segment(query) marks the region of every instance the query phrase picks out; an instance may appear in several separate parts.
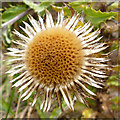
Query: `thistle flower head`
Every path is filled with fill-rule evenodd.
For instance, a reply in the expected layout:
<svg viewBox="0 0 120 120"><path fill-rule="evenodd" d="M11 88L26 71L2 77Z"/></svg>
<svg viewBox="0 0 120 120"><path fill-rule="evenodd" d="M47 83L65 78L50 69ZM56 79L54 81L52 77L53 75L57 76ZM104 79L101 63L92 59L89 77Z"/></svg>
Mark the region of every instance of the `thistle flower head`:
<svg viewBox="0 0 120 120"><path fill-rule="evenodd" d="M38 80L39 83L41 83L41 81L47 86L51 85L55 87L61 84L69 83L79 75L81 68L81 67L83 64L84 55L83 57L82 45L79 42L79 40L74 33L73 33L69 31L63 27L62 28L58 27L52 27L54 28L50 28L39 33L29 42L28 47L26 50L25 59L27 67L28 70L35 79Z"/></svg>
<svg viewBox="0 0 120 120"><path fill-rule="evenodd" d="M9 52L7 54L16 57L10 60L10 61L14 63L12 69L8 71L12 76L20 72L20 75L11 81L16 83L12 86L19 87L19 91L25 90L21 97L25 100L29 98L34 91L37 91L32 105L34 105L36 101L41 93L43 97L40 108L47 112L50 109L52 98L57 95L59 105L62 106L61 103L60 98L62 95L67 105L70 109L74 110L73 104L73 98L74 96L81 102L87 104L85 97L89 97L89 95L94 96L95 94L86 87L89 85L97 88L101 88L102 83L101 79L107 77L105 74L105 70L107 66L105 63L107 59L103 57L99 58L94 55L107 48L106 44L102 43L98 43L102 37L98 38L97 37L101 31L98 30L91 32L94 26L90 27L90 22L88 22L82 26L76 26L80 20L79 14L74 14L72 18L66 22L66 19L64 19L64 14L63 9L58 15L57 23L54 23L51 14L46 10L46 23L44 23L42 18L39 15L39 21L37 21L31 16L28 17L31 24L24 22L26 28L20 27L26 34L26 36L22 34L15 30L14 33L22 39L18 41L12 41L16 44L20 45L21 48L8 48ZM75 95L73 96L70 94L72 93Z"/></svg>

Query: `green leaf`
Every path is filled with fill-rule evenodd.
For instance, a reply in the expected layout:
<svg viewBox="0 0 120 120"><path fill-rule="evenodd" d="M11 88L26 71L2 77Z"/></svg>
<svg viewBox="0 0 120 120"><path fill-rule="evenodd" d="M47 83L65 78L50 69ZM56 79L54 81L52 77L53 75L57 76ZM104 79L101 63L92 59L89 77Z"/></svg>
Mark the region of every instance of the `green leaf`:
<svg viewBox="0 0 120 120"><path fill-rule="evenodd" d="M114 18L117 14L116 12L103 12L99 11L101 10L97 11L91 7L89 7L87 6L87 2L79 2L77 1L76 3L76 1L68 4L75 10L80 13L81 13L83 10L87 20L91 20L92 24L95 24L93 25L98 26L101 22L105 22L106 20L110 18Z"/></svg>
<svg viewBox="0 0 120 120"><path fill-rule="evenodd" d="M118 79L120 76L118 75L113 75L115 76L110 76L108 80L106 81L107 83L107 85L119 86L120 84L118 81Z"/></svg>
<svg viewBox="0 0 120 120"><path fill-rule="evenodd" d="M106 84L109 85L119 86L120 84L118 81L112 81Z"/></svg>
<svg viewBox="0 0 120 120"><path fill-rule="evenodd" d="M32 1L24 0L22 1L31 8L35 10L35 12L39 13L45 10L45 8L47 8L54 2L50 1L42 2L40 4L36 4Z"/></svg>
<svg viewBox="0 0 120 120"><path fill-rule="evenodd" d="M13 6L9 8L5 11L3 12L2 17L2 22L6 22L10 20L18 15L23 12L27 10L26 6L24 5L20 5L16 6Z"/></svg>
<svg viewBox="0 0 120 120"><path fill-rule="evenodd" d="M116 14L115 12L103 12L99 11L101 10L97 11L90 7L84 7L84 10L87 20L92 20L92 23L96 26L100 24L101 22L105 22L108 18L113 18L117 15Z"/></svg>
<svg viewBox="0 0 120 120"><path fill-rule="evenodd" d="M109 79L111 81L115 81L119 78L117 77L120 77L119 75L113 75L115 76L110 76Z"/></svg>

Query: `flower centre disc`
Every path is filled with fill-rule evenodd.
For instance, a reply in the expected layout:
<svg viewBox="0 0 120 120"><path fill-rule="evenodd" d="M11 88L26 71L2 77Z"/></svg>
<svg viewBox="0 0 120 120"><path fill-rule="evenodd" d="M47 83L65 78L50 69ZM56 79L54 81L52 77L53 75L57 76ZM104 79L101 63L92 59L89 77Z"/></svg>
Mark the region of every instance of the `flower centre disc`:
<svg viewBox="0 0 120 120"><path fill-rule="evenodd" d="M47 85L54 84L60 84L64 83L69 82L74 79L75 79L77 75L79 75L81 68L81 67L83 64L84 59L84 55L80 41L75 34L62 27L62 28L57 27L53 27L41 32L36 34L36 35L28 44L26 51L25 59L27 68L29 72L34 78L40 82L42 82Z"/></svg>

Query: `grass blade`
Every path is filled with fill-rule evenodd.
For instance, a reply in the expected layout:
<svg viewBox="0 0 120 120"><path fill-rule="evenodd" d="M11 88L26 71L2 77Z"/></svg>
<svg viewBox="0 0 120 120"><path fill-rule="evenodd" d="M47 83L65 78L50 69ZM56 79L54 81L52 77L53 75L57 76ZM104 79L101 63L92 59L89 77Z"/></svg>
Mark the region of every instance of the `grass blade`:
<svg viewBox="0 0 120 120"><path fill-rule="evenodd" d="M11 96L10 95L10 100L7 112L5 119L6 120L10 111L11 108L10 108L12 104L13 97L15 92L15 89L12 89Z"/></svg>

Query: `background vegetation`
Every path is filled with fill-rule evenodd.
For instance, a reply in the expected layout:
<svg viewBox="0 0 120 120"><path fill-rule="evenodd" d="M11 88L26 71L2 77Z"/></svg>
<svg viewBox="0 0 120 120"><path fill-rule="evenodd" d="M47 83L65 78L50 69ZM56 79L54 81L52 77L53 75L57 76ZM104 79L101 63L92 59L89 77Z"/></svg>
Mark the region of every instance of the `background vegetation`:
<svg viewBox="0 0 120 120"><path fill-rule="evenodd" d="M70 2L55 2L51 1L47 2L40 2L40 0L32 0L29 3L27 0L23 0L23 2L2 2L2 8L0 9L2 17L2 42L1 51L2 49L1 58L2 58L0 62L1 68L0 67L1 73L2 82L0 85L0 93L1 91L0 98L1 98L0 103L0 118L118 118L118 115L120 115L118 103L119 99L120 101L120 97L118 94L119 90L118 88L120 83L118 82L120 66L118 64L120 61L118 58L119 54L119 38L118 29L119 23L118 19L119 19L118 13L120 10L118 6L118 2L82 2L78 1ZM7 53L7 48L13 46L12 39L16 39L16 36L11 33L15 29L22 32L19 27L20 25L23 26L22 20L29 22L26 15L30 14L37 19L37 14L41 15L45 20L45 8L51 12L55 20L57 16L57 12L63 9L65 13L65 17L71 17L76 11L84 16L85 22L90 20L97 30L97 28L101 29L101 34L103 38L101 42L105 42L111 46L104 52L110 52L109 57L112 60L107 64L112 65L112 70L108 73L109 77L105 82L106 86L102 90L98 90L94 89L94 91L97 95L95 100L88 99L90 107L88 107L77 101L76 101L74 106L75 110L74 112L68 109L63 102L63 106L65 110L62 114L62 112L56 103L53 104L49 112L43 112L39 109L40 103L40 98L37 102L34 107L31 107L29 103L33 100L32 96L26 101L22 102L20 98L22 93L18 93L16 88L12 88L9 80L13 79L4 73L10 68L7 61L10 57L5 56L6 51ZM79 23L82 24L84 23ZM12 76L15 77L17 76ZM92 89L94 88L89 88Z"/></svg>

